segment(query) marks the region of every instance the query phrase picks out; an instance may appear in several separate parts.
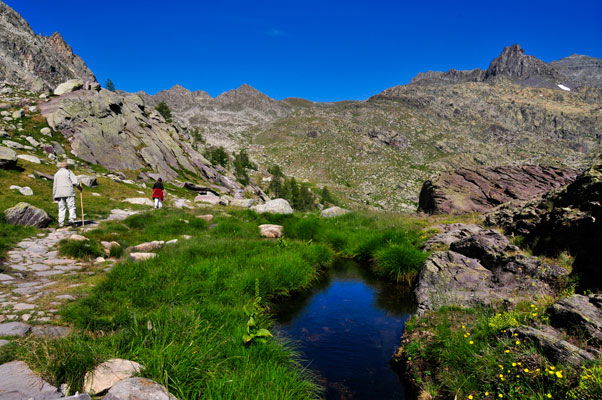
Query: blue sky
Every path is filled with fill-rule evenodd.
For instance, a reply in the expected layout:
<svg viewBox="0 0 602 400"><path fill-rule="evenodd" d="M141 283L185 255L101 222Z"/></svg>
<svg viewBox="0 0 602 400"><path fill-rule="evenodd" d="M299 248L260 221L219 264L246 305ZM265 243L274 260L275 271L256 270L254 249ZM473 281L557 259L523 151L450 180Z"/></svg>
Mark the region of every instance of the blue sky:
<svg viewBox="0 0 602 400"><path fill-rule="evenodd" d="M192 90L204 90L213 96L246 83L275 98L301 97L317 101L364 99L389 87L406 83L420 71L483 68L507 45L519 43L532 55L549 62L576 53L602 57L602 1L452 1L429 1L281 0L277 1L197 0L156 1L152 0L4 0L23 15L37 33L48 34L59 31L93 71L102 84L110 77L119 89L130 91L145 90L151 94L179 83Z"/></svg>

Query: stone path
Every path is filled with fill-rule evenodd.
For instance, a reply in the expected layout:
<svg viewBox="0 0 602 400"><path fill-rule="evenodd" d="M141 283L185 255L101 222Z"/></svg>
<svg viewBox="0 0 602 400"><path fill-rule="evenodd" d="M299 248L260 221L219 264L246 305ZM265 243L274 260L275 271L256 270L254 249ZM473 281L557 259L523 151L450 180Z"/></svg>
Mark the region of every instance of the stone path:
<svg viewBox="0 0 602 400"><path fill-rule="evenodd" d="M65 302L76 299L77 288L83 285L83 277L101 272L111 267L110 262L99 265L89 262L84 262L58 256L57 246L58 242L78 232L80 233L97 228L98 222L79 229L73 228L49 229L45 232L23 240L7 253L7 261L3 266L4 272L0 273L0 323L15 321L49 323L58 319L58 310ZM120 210L113 210L108 220L121 220L134 213ZM76 278L82 275L82 279Z"/></svg>

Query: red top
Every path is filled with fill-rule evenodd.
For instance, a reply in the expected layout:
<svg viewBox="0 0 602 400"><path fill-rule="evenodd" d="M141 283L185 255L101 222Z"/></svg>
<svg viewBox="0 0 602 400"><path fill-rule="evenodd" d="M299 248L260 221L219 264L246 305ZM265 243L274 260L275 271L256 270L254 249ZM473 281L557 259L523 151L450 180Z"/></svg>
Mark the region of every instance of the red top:
<svg viewBox="0 0 602 400"><path fill-rule="evenodd" d="M163 190L159 188L156 188L152 190L152 198L159 198L162 202L164 198L164 192Z"/></svg>

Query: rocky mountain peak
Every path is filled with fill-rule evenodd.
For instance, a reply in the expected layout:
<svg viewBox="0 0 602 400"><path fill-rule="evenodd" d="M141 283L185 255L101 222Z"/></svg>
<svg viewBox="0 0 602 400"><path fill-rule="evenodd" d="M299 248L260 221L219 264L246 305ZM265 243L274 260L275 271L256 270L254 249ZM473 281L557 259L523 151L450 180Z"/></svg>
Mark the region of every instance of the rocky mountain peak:
<svg viewBox="0 0 602 400"><path fill-rule="evenodd" d="M76 56L60 34L56 33L49 37L35 34L29 25L20 15L7 5L0 1L0 56L0 79L37 91L44 89L52 89L61 83L70 79L78 78L88 81L95 81L95 77L85 64L80 57Z"/></svg>
<svg viewBox="0 0 602 400"><path fill-rule="evenodd" d="M555 69L536 57L525 54L524 48L517 44L505 47L501 54L491 62L489 67L485 73L484 80L494 80L500 77L504 77L521 84L529 86L546 87L555 87L559 83L563 83L563 80Z"/></svg>

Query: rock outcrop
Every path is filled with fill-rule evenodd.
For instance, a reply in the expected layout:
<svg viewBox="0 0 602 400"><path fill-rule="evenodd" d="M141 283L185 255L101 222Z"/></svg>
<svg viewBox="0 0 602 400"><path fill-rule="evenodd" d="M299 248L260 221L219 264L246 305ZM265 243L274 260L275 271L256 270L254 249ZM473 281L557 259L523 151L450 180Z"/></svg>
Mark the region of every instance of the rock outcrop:
<svg viewBox="0 0 602 400"><path fill-rule="evenodd" d="M600 272L600 250L602 246L602 155L594 161L593 166L581 174L568 186L548 193L540 200L500 206L486 217L486 223L503 227L509 233L523 236L525 245L529 246L535 253L556 256L562 251L567 251L576 257L573 265L574 271L585 276L580 282L586 286L602 288L602 276Z"/></svg>
<svg viewBox="0 0 602 400"><path fill-rule="evenodd" d="M569 297L561 299L548 308L548 312L550 316L550 320L553 326L564 329L568 332L587 339L592 345L597 346L602 345L602 295L591 295L587 296L576 294Z"/></svg>
<svg viewBox="0 0 602 400"><path fill-rule="evenodd" d="M172 179L178 177L181 171L188 171L220 186L233 193L243 188L233 179L216 171L202 155L192 147L193 140L188 131L178 126L169 123L155 110L146 106L139 96L116 93L102 89L98 90L78 90L40 104L40 110L52 128L59 131L70 141L72 154L88 162L101 165L112 171L127 170L146 170L153 171L165 178Z"/></svg>
<svg viewBox="0 0 602 400"><path fill-rule="evenodd" d="M115 358L117 359L111 359L98 365L93 371L88 372L85 376L83 389L85 393L99 394L111 389L114 385L123 380L130 378L138 373L142 370L142 366L136 362L128 360Z"/></svg>
<svg viewBox="0 0 602 400"><path fill-rule="evenodd" d="M49 37L35 34L28 23L16 12L5 3L0 2L0 56L0 80L5 80L36 91L54 89L58 84L67 80L77 78L87 81L95 81L95 77L82 60L74 54L72 50L59 33L55 33Z"/></svg>
<svg viewBox="0 0 602 400"><path fill-rule="evenodd" d="M501 204L515 200L527 200L541 195L552 189L568 184L576 177L577 171L567 168L549 167L534 165L512 166L489 167L474 169L461 168L451 172L441 174L436 180L424 182L419 198L419 210L434 214L460 214L476 212L486 212Z"/></svg>
<svg viewBox="0 0 602 400"><path fill-rule="evenodd" d="M543 263L536 258L515 254L517 248L511 244L506 237L492 230L484 229L475 225L453 224L429 240L428 247L432 249L438 247L442 250L434 252L426 261L418 276L415 291L419 314L446 305L474 306L479 305L516 304L521 301L527 301L554 295L556 289L569 273L563 268ZM444 250L447 245L450 249Z"/></svg>
<svg viewBox="0 0 602 400"><path fill-rule="evenodd" d="M11 224L18 225L34 226L42 228L47 227L51 220L48 214L43 210L24 202L20 202L15 206L4 211L6 221Z"/></svg>
<svg viewBox="0 0 602 400"><path fill-rule="evenodd" d="M177 400L177 398L168 392L165 387L151 380L144 378L130 378L121 381L112 387L109 391L107 395L102 398L104 400Z"/></svg>

